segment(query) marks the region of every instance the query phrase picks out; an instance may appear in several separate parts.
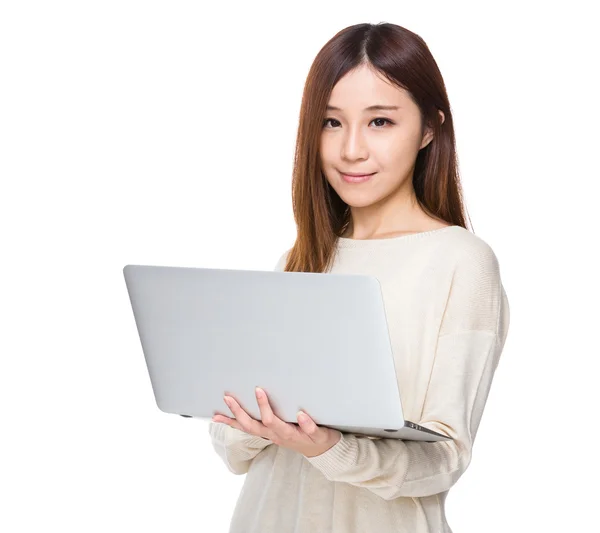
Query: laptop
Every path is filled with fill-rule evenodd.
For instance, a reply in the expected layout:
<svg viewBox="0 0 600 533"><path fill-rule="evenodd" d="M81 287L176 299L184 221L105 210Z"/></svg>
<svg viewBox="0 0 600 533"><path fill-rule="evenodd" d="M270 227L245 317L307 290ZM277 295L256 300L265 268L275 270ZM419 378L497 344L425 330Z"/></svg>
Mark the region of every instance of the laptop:
<svg viewBox="0 0 600 533"><path fill-rule="evenodd" d="M400 395L379 280L368 275L220 269L141 265L125 265L123 274L157 406L162 412L209 420L215 413L233 416L222 399L225 394L233 396L254 420L261 420L254 387L259 386L266 391L275 415L289 423L297 423L296 413L300 410L307 412L317 424L370 438L389 438L435 442L452 438L404 419Z"/></svg>

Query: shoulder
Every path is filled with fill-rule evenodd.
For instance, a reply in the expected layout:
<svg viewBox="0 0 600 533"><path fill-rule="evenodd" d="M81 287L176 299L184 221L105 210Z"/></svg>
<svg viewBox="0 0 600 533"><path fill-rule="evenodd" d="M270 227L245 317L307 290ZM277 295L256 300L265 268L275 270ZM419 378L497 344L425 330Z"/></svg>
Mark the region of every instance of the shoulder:
<svg viewBox="0 0 600 533"><path fill-rule="evenodd" d="M440 334L477 330L493 332L504 338L508 325L508 303L502 282L499 261L491 245L484 239L463 228L462 231L454 231L453 240L446 250L453 249L446 308Z"/></svg>
<svg viewBox="0 0 600 533"><path fill-rule="evenodd" d="M447 251L451 254L455 269L499 275L500 267L498 258L492 246L484 239L465 228L459 227L452 234Z"/></svg>

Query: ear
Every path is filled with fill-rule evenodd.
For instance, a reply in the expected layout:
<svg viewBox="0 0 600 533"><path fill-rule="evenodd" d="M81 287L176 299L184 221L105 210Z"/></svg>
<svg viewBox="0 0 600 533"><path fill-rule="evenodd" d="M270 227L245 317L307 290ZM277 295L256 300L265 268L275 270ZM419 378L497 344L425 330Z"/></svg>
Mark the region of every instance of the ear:
<svg viewBox="0 0 600 533"><path fill-rule="evenodd" d="M433 133L432 128L428 127L423 137L420 148L418 149L421 149L425 147L430 143L433 138ZM444 113L440 110L438 110L440 117L441 122L440 123L441 125L445 121L445 117Z"/></svg>

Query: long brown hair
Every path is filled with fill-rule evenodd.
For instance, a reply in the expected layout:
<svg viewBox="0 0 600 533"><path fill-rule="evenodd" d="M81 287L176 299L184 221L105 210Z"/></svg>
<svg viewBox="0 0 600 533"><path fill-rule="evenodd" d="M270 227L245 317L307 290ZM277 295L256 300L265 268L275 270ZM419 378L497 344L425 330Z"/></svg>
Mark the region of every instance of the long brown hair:
<svg viewBox="0 0 600 533"><path fill-rule="evenodd" d="M327 104L334 86L345 74L362 64L369 64L394 84L408 91L421 113L422 134L427 124L432 127L434 136L430 143L418 153L414 167L413 185L419 205L427 212L451 224L466 228L464 208L458 170L452 114L443 78L435 61L424 40L416 34L400 26L388 23L371 24L364 23L347 27L336 34L318 53L309 71L303 93L295 151L292 185L292 202L297 231L296 241L288 255L284 270L302 272L324 272L329 268L337 240L347 227L351 217L350 209L330 185L323 174L320 161L320 141ZM445 119L442 124L438 110L444 111Z"/></svg>

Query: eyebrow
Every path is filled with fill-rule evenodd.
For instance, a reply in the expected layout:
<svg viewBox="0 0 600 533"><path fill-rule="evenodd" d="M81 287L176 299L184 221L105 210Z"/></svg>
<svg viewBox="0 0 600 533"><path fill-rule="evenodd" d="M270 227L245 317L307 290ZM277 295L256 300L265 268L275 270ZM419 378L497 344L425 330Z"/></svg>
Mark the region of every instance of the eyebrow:
<svg viewBox="0 0 600 533"><path fill-rule="evenodd" d="M383 110L398 110L399 108L398 106L384 105L373 105L364 109L364 111ZM331 111L343 111L339 108L334 106L328 105L327 104L326 110Z"/></svg>

